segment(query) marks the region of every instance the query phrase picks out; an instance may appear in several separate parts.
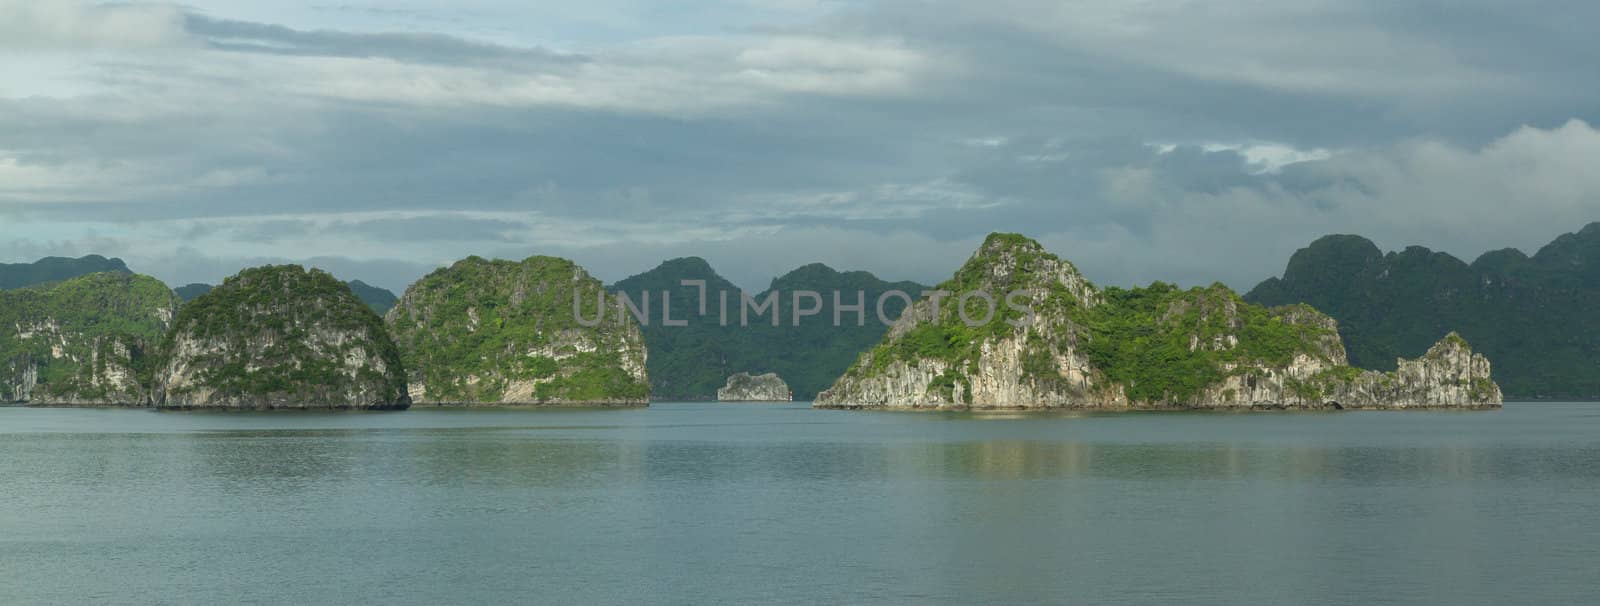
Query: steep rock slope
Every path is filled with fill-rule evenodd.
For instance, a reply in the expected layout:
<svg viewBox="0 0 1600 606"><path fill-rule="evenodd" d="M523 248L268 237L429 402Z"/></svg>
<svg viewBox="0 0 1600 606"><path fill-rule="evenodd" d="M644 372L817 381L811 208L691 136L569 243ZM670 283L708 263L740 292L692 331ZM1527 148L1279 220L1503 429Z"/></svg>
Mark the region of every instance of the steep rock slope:
<svg viewBox="0 0 1600 606"><path fill-rule="evenodd" d="M0 292L0 401L41 405L147 405L151 399L145 385L151 370L152 351L158 346L179 305L178 298L157 279L123 272L90 274L47 285Z"/></svg>
<svg viewBox="0 0 1600 606"><path fill-rule="evenodd" d="M227 279L223 284L183 306L162 348L162 359L154 377L155 405L167 408L294 409L403 409L410 405L401 358L378 316L356 298L347 285L320 270L287 265L251 268Z"/></svg>
<svg viewBox="0 0 1600 606"><path fill-rule="evenodd" d="M646 405L649 398L645 342L633 317L623 312L606 295L601 283L572 261L540 255L518 262L470 257L432 273L410 287L386 317L411 374L411 394L418 405ZM595 327L583 324L599 319Z"/></svg>
<svg viewBox="0 0 1600 606"><path fill-rule="evenodd" d="M1186 408L1311 408L1498 407L1501 395L1489 377L1489 364L1452 334L1420 360L1403 363L1398 373L1365 372L1348 366L1335 321L1303 304L1270 309L1250 304L1222 285L1184 290L1160 283L1141 289L1095 288L1069 263L1043 250L1036 242L1015 234L994 234L940 290L955 293L939 303L925 298L898 321L881 344L865 354L815 403L818 407L1057 408L1163 409ZM996 311L986 319L984 300L978 291L994 298ZM968 296L968 320L961 318L961 296Z"/></svg>

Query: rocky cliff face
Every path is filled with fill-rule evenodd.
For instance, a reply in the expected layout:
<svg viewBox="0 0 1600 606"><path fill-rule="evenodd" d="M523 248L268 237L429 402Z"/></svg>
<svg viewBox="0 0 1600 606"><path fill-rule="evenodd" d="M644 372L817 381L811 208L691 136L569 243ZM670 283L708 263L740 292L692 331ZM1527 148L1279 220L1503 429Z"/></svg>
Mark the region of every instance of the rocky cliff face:
<svg viewBox="0 0 1600 606"><path fill-rule="evenodd" d="M163 345L161 361L154 376L155 405L164 408L289 409L404 409L410 404L400 355L376 314L353 295L348 286L323 271L290 265L261 267L243 271L183 307Z"/></svg>
<svg viewBox="0 0 1600 606"><path fill-rule="evenodd" d="M649 397L645 343L635 320L607 297L601 283L571 261L552 257L534 257L518 262L471 257L429 275L410 287L386 318L410 370L410 392L415 402L428 405L647 405Z"/></svg>
<svg viewBox="0 0 1600 606"><path fill-rule="evenodd" d="M121 272L95 273L57 283L18 290L0 291L0 401L35 405L82 406L148 405L151 398L143 380L148 377L152 352L161 340L180 302L158 279Z"/></svg>
<svg viewBox="0 0 1600 606"><path fill-rule="evenodd" d="M717 400L731 402L749 402L792 401L793 393L787 384L775 373L768 373L757 375L741 372L729 377L725 386L717 390Z"/></svg>
<svg viewBox="0 0 1600 606"><path fill-rule="evenodd" d="M1185 290L1159 283L1142 289L1095 288L1071 264L1044 251L1037 243L1017 235L996 234L950 279L937 288L954 293L941 301L921 300L890 331L884 342L866 354L815 402L819 408L1105 408L1109 409L1494 407L1500 405L1500 392L1489 377L1489 364L1453 333L1416 361L1402 361L1396 373L1366 372L1348 366L1335 321L1305 305L1266 308L1246 303L1223 285ZM982 292L995 300L995 314L985 317L985 298L967 295L967 321L962 319L961 296Z"/></svg>

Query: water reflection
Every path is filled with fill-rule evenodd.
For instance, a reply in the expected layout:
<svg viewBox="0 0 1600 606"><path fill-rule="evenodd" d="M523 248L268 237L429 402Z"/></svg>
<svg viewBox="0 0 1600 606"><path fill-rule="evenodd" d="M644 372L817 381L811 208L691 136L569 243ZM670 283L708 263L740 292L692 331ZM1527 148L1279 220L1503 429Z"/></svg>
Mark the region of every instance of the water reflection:
<svg viewBox="0 0 1600 606"><path fill-rule="evenodd" d="M556 602L1023 603L1582 603L1600 559L1600 527L1591 522L1600 501L1600 417L1534 411L1492 415L1101 415L1065 416L855 415L797 409L683 406L610 413L196 416L81 414L77 411L20 411L20 418L54 418L37 432L10 430L0 442L0 569L41 571L24 587L0 587L0 603L126 601L459 603L539 600Z"/></svg>

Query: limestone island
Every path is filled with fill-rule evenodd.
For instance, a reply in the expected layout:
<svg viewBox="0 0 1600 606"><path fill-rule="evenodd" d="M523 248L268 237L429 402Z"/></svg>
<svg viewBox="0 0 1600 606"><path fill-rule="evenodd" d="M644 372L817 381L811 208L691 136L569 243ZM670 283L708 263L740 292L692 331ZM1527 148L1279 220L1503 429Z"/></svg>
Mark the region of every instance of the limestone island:
<svg viewBox="0 0 1600 606"><path fill-rule="evenodd" d="M420 406L647 406L649 398L645 343L636 321L611 300L600 282L570 260L545 256L531 257L523 261L489 260L474 256L433 272L410 287L385 317L409 371L409 396Z"/></svg>
<svg viewBox="0 0 1600 606"><path fill-rule="evenodd" d="M820 408L881 409L1474 409L1500 407L1502 396L1485 357L1474 353L1462 337L1449 333L1417 360L1400 360L1396 372L1368 371L1349 366L1335 320L1304 304L1269 308L1250 304L1222 284L1185 290L1159 282L1145 288L1096 288L1070 263L1044 250L1037 242L1016 234L991 234L967 263L937 289L954 293L942 299L924 298L903 314L880 343L862 355L813 405ZM988 293L997 305L987 319L982 296L966 297L966 315L976 326L960 318L961 297L974 292Z"/></svg>
<svg viewBox="0 0 1600 606"><path fill-rule="evenodd" d="M59 281L0 292L0 403L40 406L149 406L152 394L140 377L147 376L152 360L151 354L160 343L181 302L160 280L130 273L124 270L94 273Z"/></svg>
<svg viewBox="0 0 1600 606"><path fill-rule="evenodd" d="M182 307L163 345L153 381L155 407L169 409L406 409L410 404L400 354L377 315L352 292L349 286L320 270L284 265L246 269Z"/></svg>
<svg viewBox="0 0 1600 606"><path fill-rule="evenodd" d="M759 375L752 375L746 372L740 372L728 377L726 385L717 390L717 400L724 402L787 402L793 400L793 392L785 382L775 373L767 373Z"/></svg>

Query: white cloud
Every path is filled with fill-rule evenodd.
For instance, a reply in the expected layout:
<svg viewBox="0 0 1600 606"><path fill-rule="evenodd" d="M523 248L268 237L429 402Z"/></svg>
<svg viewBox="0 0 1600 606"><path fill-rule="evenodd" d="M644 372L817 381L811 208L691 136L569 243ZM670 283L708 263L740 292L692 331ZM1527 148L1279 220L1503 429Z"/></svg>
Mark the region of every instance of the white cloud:
<svg viewBox="0 0 1600 606"><path fill-rule="evenodd" d="M1600 154L1600 130L1575 119L1556 129L1524 127L1479 147L1472 147L1421 138L1378 149L1355 150L1299 163L1287 182L1269 174L1250 184L1213 191L1187 190L1152 168L1128 167L1104 171L1101 191L1107 207L1129 209L1150 220L1145 232L1105 223L1045 235L1064 254L1072 255L1092 277L1113 277L1120 282L1143 283L1157 278L1197 284L1221 278L1241 290L1280 272L1290 253L1319 236L1331 233L1360 233L1392 249L1417 244L1448 252L1469 262L1484 251L1515 245L1530 253L1556 236L1600 219L1600 172L1593 169Z"/></svg>
<svg viewBox="0 0 1600 606"><path fill-rule="evenodd" d="M837 4L804 0L748 0L821 18L812 23L744 27L741 19L677 17L665 25L632 0L545 8L602 30L567 54L551 53L505 12L361 16L381 3L364 1L332 12L293 3L202 2L206 17L185 16L169 5L0 2L0 212L12 252L71 246L178 260L187 245L230 259L282 258L281 253L427 266L468 254L570 252L599 260L600 272L645 269L664 254L720 254L745 277L768 275L816 258L869 260L891 276L941 278L992 228L1040 235L1100 281L1227 280L1241 287L1278 270L1290 251L1324 232L1363 232L1392 247L1419 242L1465 255L1510 244L1531 248L1600 215L1593 86L1576 73L1596 47L1588 38L1563 40L1553 11L1530 10L1525 28L1490 41L1472 23L1405 25L1394 10L1325 0L1197 3L1042 2ZM339 234L335 226L360 221L455 221L484 242L438 237L400 247L379 238ZM241 43L227 49L202 44L209 35ZM605 27L613 13L629 23Z"/></svg>
<svg viewBox="0 0 1600 606"><path fill-rule="evenodd" d="M93 4L72 0L0 0L0 49L21 50L72 50L112 48L125 49L151 48L180 45L188 42L183 26L181 10L175 5L123 4Z"/></svg>
<svg viewBox="0 0 1600 606"><path fill-rule="evenodd" d="M1208 143L1201 146L1207 152L1231 151L1237 153L1249 163L1256 174L1276 172L1286 166L1310 161L1323 160L1333 156L1334 152L1323 148L1299 149L1287 144L1264 142L1250 143ZM1171 148L1163 148L1170 152Z"/></svg>

